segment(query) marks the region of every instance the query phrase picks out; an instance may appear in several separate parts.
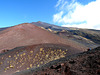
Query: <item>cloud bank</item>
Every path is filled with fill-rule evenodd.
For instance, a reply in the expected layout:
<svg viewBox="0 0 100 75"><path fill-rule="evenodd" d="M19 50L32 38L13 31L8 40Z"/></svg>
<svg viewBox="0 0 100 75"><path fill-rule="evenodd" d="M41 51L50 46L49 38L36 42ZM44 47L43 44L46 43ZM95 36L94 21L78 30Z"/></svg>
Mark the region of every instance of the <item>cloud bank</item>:
<svg viewBox="0 0 100 75"><path fill-rule="evenodd" d="M69 3L67 0L58 0L57 4L55 6L56 9L58 10L56 14L53 15L53 22L56 23L61 24L61 26L68 27L73 27L84 28L95 29L99 29L100 31L100 0L93 1L89 3L86 5L84 5L80 3L75 0L71 0Z"/></svg>

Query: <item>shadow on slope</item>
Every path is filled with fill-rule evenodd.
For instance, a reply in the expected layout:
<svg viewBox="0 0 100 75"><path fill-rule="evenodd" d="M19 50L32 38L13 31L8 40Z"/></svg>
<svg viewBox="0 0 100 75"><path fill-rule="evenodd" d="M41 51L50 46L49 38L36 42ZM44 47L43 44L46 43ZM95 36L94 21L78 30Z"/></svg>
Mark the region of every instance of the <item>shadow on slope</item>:
<svg viewBox="0 0 100 75"><path fill-rule="evenodd" d="M4 53L0 54L0 74L3 75L10 75L14 73L22 71L31 69L32 68L36 68L41 66L51 61L56 60L62 58L66 56L72 55L73 54L82 52L82 51L75 49L75 48L68 45L56 44L40 44L36 45L26 46L16 48Z"/></svg>
<svg viewBox="0 0 100 75"><path fill-rule="evenodd" d="M69 56L56 60L50 62L45 65L42 66L38 68L25 71L13 74L14 75L100 75L100 47L96 48L90 51L85 52L78 54L73 55L68 57Z"/></svg>

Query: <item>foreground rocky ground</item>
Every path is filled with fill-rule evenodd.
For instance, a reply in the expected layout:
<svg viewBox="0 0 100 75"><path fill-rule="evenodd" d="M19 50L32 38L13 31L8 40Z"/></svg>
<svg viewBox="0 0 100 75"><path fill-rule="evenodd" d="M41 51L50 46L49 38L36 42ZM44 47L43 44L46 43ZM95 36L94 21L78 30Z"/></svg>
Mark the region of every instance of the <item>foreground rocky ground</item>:
<svg viewBox="0 0 100 75"><path fill-rule="evenodd" d="M52 61L47 64L35 69L32 69L18 73L12 74L15 75L100 75L100 47L99 47L97 48L96 48L92 50L78 54L74 55L68 57L67 55L67 57Z"/></svg>

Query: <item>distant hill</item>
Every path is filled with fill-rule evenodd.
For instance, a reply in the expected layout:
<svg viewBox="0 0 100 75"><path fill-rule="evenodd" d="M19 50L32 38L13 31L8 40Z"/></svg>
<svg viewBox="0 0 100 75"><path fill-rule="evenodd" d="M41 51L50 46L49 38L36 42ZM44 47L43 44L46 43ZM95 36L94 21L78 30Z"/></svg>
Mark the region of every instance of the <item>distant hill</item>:
<svg viewBox="0 0 100 75"><path fill-rule="evenodd" d="M50 24L43 22L39 21L37 22L32 22L32 24L36 24L35 25L45 29L55 34L59 35L59 36L67 39L71 39L72 40L83 44L87 46L87 47L94 48L100 45L100 30L86 29L77 28L69 27L61 27L56 25Z"/></svg>
<svg viewBox="0 0 100 75"><path fill-rule="evenodd" d="M65 39L73 40L74 41L82 44L89 48L94 48L100 45L100 30L86 29L77 28L69 27L63 27L51 24L50 24L43 22L39 21L37 22L33 22L31 23L43 29L53 33ZM5 28L0 28L0 34L1 34L5 31L2 31L9 28L13 28L11 27L7 27Z"/></svg>
<svg viewBox="0 0 100 75"><path fill-rule="evenodd" d="M5 28L0 28L0 31L4 30L10 27L3 27Z"/></svg>
<svg viewBox="0 0 100 75"><path fill-rule="evenodd" d="M51 24L50 24L43 22L39 21L37 22L32 22L32 24L33 24L40 27L44 28L48 30L50 29L56 31L62 31L64 29L70 30L69 29L67 26L66 28L59 26Z"/></svg>
<svg viewBox="0 0 100 75"><path fill-rule="evenodd" d="M68 39L65 39L54 34L46 30L42 29L39 27L33 24L27 23L22 23L24 24L20 24L6 29L2 31L0 31L0 52L3 50L7 50L12 49L16 47L23 46L32 45L46 43L62 44L68 45L76 48L79 50L83 50L83 51L87 49L88 48L83 45L81 45L81 44Z"/></svg>
<svg viewBox="0 0 100 75"><path fill-rule="evenodd" d="M32 22L32 26L33 24L43 29L53 33L54 34L55 34L65 39L73 40L73 41L81 44L87 47L88 48L94 48L100 45L100 30L87 29L83 29L70 27L63 27L51 24L50 24L43 22L40 21L36 22ZM14 26L12 27L0 28L0 34L5 33L3 32L7 32L11 29L8 28L12 28L16 26ZM7 50L5 49L8 49L3 47L4 45L3 46L1 45L3 48L3 49ZM16 47L18 46L14 46L13 47L13 48ZM19 45L19 46L23 46L24 45ZM15 32L16 34L18 33L16 32ZM20 32L19 36L21 34ZM3 40L3 35L2 38ZM20 25L22 25L21 23Z"/></svg>

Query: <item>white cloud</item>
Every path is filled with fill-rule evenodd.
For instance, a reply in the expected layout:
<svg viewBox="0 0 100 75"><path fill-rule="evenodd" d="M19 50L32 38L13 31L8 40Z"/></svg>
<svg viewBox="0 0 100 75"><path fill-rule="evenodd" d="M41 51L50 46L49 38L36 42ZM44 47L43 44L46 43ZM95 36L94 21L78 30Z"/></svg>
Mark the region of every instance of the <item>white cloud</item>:
<svg viewBox="0 0 100 75"><path fill-rule="evenodd" d="M61 12L54 15L53 17L54 17L53 21L56 22L60 22L58 21L62 18L63 12L62 10Z"/></svg>
<svg viewBox="0 0 100 75"><path fill-rule="evenodd" d="M64 26L69 27L67 26L72 27L87 28L96 29L100 29L100 0L93 1L87 4L88 5L83 5L78 2L74 1L76 0L72 0L72 2L71 3L67 3L67 1L63 0L63 4L59 2L62 2L62 0L59 0L56 8L59 7L57 8L61 10L57 12L59 13L54 14L53 16L53 20L55 23L59 23L63 25L61 26Z"/></svg>
<svg viewBox="0 0 100 75"><path fill-rule="evenodd" d="M58 0L57 4L54 6L57 7L60 5L61 1L62 0Z"/></svg>
<svg viewBox="0 0 100 75"><path fill-rule="evenodd" d="M64 0L58 0L57 4L54 6L57 8L59 8L59 10L63 9L64 7L68 2Z"/></svg>

